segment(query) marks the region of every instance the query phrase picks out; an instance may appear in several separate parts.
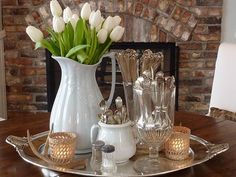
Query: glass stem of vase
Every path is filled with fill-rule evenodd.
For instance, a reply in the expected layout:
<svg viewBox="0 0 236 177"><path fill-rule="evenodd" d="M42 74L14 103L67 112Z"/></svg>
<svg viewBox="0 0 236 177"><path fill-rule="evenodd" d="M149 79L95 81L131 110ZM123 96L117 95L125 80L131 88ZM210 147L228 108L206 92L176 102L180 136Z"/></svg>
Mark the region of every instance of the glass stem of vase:
<svg viewBox="0 0 236 177"><path fill-rule="evenodd" d="M159 147L157 146L150 146L149 149L149 158L154 159L158 159L159 155Z"/></svg>

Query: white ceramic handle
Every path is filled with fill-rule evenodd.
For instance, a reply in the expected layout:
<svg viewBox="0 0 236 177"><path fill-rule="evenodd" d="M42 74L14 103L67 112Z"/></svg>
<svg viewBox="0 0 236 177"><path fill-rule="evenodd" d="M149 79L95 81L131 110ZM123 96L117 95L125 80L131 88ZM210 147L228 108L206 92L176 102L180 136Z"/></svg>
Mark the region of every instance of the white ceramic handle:
<svg viewBox="0 0 236 177"><path fill-rule="evenodd" d="M112 65L112 83L111 88L110 95L107 102L107 107L109 108L111 104L114 94L115 89L116 77L116 63L115 56L115 52L110 52L102 56L105 57L109 57L111 59Z"/></svg>
<svg viewBox="0 0 236 177"><path fill-rule="evenodd" d="M91 144L95 142L97 138L98 132L100 128L101 127L97 124L95 124L91 127L90 134L90 140Z"/></svg>

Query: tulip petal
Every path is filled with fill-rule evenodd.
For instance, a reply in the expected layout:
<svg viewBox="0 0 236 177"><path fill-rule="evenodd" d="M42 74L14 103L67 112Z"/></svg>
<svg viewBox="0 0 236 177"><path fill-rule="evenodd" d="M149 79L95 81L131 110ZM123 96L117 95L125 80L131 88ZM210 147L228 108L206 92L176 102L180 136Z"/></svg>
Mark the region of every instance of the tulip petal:
<svg viewBox="0 0 236 177"><path fill-rule="evenodd" d="M50 3L50 9L53 16L58 16L58 17L62 15L62 9L60 5L57 0L51 0Z"/></svg>

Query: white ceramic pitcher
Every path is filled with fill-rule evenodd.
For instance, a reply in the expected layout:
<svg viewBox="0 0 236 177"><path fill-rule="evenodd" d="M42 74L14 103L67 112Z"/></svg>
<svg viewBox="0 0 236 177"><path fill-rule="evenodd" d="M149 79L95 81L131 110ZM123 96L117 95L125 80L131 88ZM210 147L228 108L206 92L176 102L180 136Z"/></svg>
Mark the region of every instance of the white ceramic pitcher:
<svg viewBox="0 0 236 177"><path fill-rule="evenodd" d="M99 104L103 98L99 88L96 81L95 75L96 69L102 59L96 64L92 65L85 65L64 57L60 57L52 56L59 64L62 72L60 85L54 102L50 118L50 128L53 122L53 130L56 132L64 131L73 132L77 134L77 153L86 153L91 152L90 131L92 125L98 122L97 116L100 112ZM110 105L114 94L115 86L115 73L116 73L114 52L108 55L112 60L112 83L111 92L107 104L108 108Z"/></svg>
<svg viewBox="0 0 236 177"><path fill-rule="evenodd" d="M136 150L136 143L133 132L131 127L131 123L130 121L126 123L122 124L118 124L114 125L110 124L106 124L99 121L98 124L93 125L91 129L91 142L93 142L97 140L101 140L105 142L105 144L110 144L115 146L114 158L117 164L118 163L122 163L127 161L135 154Z"/></svg>

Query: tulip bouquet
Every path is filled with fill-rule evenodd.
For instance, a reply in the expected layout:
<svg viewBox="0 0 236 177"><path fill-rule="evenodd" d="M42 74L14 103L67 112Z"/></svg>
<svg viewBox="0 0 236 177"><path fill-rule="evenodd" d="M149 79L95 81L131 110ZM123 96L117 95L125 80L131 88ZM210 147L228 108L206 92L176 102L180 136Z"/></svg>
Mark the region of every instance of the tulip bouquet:
<svg viewBox="0 0 236 177"><path fill-rule="evenodd" d="M57 0L50 0L50 6L51 12L53 16L53 23L52 28L48 28L47 31L50 35L46 38L44 38L43 33L38 29L33 26L29 26L26 28L26 32L35 44L35 49L40 48L45 48L49 50L54 56L60 56L69 58L84 64L94 64L98 62L105 52L106 52L113 41L116 42L120 40L124 32L124 28L120 26L121 19L118 15L113 17L109 16L105 19L101 16L100 10L95 11L91 11L91 6L87 3L84 4L81 10L80 17L76 14L73 14L70 8L66 7L63 11L60 5Z"/></svg>

